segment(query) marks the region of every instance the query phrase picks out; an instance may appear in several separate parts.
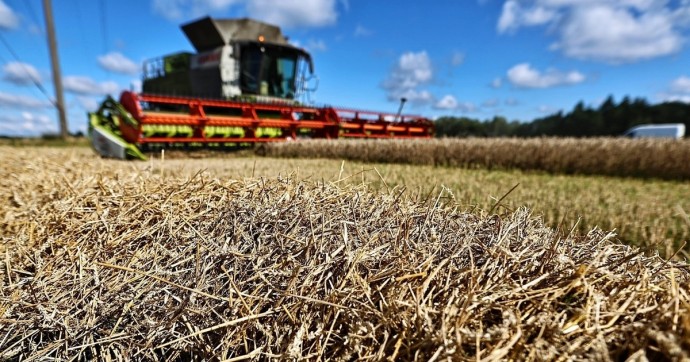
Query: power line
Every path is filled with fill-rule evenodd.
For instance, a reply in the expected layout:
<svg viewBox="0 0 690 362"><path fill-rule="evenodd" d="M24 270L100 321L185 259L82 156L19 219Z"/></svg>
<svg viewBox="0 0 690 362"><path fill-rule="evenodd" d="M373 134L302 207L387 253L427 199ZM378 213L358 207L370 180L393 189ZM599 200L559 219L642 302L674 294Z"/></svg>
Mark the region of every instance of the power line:
<svg viewBox="0 0 690 362"><path fill-rule="evenodd" d="M37 27L41 28L41 22L30 0L24 0L26 1L22 1L28 9L29 14L30 14L35 22Z"/></svg>
<svg viewBox="0 0 690 362"><path fill-rule="evenodd" d="M53 105L57 107L57 104L53 98L49 95L47 91L40 82L36 78L32 76L31 72L26 65L26 63L22 61L14 50L4 37L0 31L0 40L8 50L15 60L20 64L31 80L34 85L40 90Z"/></svg>
<svg viewBox="0 0 690 362"><path fill-rule="evenodd" d="M74 10L74 14L76 14L77 24L81 38L81 43L79 48L84 58L88 58L87 49L89 46L86 37L85 23L84 23L81 10L82 8L81 4L79 0L73 0Z"/></svg>
<svg viewBox="0 0 690 362"><path fill-rule="evenodd" d="M105 0L101 0L100 3L100 11L101 21L100 21L103 40L104 53L107 53L109 47L108 44L107 21L107 16L106 5Z"/></svg>
<svg viewBox="0 0 690 362"><path fill-rule="evenodd" d="M32 0L21 0L17 1L13 1L15 9L16 8L18 7L17 2L21 3L24 7L26 11L31 17L32 19L35 23L37 28L41 31L43 31L42 30L41 26L42 22L39 18L38 14L32 4Z"/></svg>

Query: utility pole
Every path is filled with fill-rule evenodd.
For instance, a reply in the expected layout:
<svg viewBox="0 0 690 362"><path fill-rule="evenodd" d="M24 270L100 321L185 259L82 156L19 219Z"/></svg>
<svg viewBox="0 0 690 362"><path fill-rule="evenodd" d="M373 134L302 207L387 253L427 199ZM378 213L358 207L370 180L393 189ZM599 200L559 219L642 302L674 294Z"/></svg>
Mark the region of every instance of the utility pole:
<svg viewBox="0 0 690 362"><path fill-rule="evenodd" d="M56 98L56 105L58 112L60 127L60 135L63 140L68 139L68 130L66 113L64 103L63 87L62 83L60 66L57 49L57 44L54 27L51 0L43 0L43 7L45 16L46 28L51 59L51 65Z"/></svg>

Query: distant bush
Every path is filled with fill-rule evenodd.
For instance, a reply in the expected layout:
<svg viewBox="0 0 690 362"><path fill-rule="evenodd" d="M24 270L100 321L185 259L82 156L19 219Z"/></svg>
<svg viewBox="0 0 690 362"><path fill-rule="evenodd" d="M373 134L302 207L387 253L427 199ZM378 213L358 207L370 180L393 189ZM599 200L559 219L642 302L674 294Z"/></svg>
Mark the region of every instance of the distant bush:
<svg viewBox="0 0 690 362"><path fill-rule="evenodd" d="M490 120L482 120L463 117L441 117L435 121L436 135L440 137L497 137L506 136L529 137L602 137L622 135L625 131L640 124L683 123L690 130L690 104L679 102L668 102L651 105L643 98L632 99L626 96L618 103L614 100L613 96L609 96L598 108L588 106L582 101L578 102L570 112L566 113L562 111L540 118L535 119L530 122L509 121L503 117L497 116Z"/></svg>
<svg viewBox="0 0 690 362"><path fill-rule="evenodd" d="M41 139L46 140L52 141L53 140L57 140L61 139L61 135L56 133L45 133L41 135Z"/></svg>

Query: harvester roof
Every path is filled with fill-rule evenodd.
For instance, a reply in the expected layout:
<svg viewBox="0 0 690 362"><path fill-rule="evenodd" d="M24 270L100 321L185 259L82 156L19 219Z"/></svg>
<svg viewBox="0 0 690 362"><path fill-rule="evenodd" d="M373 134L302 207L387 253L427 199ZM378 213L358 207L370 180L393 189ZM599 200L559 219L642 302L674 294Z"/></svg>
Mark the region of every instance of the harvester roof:
<svg viewBox="0 0 690 362"><path fill-rule="evenodd" d="M261 37L267 42L271 43L289 45L287 39L282 33L279 27L254 20L246 18L236 19L213 19L210 17L206 17L180 26L198 53L215 49L228 44L232 41L255 41Z"/></svg>

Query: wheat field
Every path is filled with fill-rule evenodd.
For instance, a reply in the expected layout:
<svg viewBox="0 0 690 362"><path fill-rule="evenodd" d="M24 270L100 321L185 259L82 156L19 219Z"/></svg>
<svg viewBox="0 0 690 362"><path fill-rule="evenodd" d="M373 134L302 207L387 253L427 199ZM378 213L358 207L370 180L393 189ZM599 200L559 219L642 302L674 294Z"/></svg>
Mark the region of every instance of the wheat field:
<svg viewBox="0 0 690 362"><path fill-rule="evenodd" d="M665 256L672 255L681 248L684 242L690 240L690 184L684 181L580 175L568 175L516 170L488 170L480 168L469 169L456 167L386 163L369 163L336 159L254 157L250 154L223 154L191 160L185 153L170 154L161 162L161 153L151 155L151 160L143 163L125 163L110 161L116 165L123 164L131 168L151 170L173 176L191 176L200 169L220 178L227 178L292 176L299 180L322 181L335 181L340 185L365 183L372 189L379 191L403 187L406 196L419 201L430 201L451 204L465 210L487 211L493 208L499 213L526 207L545 220L546 224L567 233L572 230L584 233L594 228L615 232L620 239L627 243L659 251ZM87 150L84 157L92 157ZM679 253L684 254L689 248L685 248Z"/></svg>
<svg viewBox="0 0 690 362"><path fill-rule="evenodd" d="M274 157L328 158L367 162L388 163L508 170L512 169L549 172L555 174L603 175L611 176L685 180L690 179L690 141L662 139L590 138L531 138L527 139L511 138L447 138L426 140L308 140L293 142L268 144L262 147L262 153Z"/></svg>

